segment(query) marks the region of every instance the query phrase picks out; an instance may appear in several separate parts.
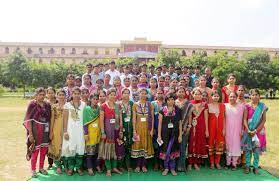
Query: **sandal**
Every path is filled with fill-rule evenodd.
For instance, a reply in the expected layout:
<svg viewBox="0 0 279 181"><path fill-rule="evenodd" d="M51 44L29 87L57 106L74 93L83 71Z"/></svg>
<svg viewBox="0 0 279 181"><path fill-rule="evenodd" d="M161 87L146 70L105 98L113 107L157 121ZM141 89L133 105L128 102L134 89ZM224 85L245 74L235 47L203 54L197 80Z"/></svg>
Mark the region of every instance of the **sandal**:
<svg viewBox="0 0 279 181"><path fill-rule="evenodd" d="M94 172L92 168L88 169L88 174L89 176L93 176L94 174Z"/></svg>
<svg viewBox="0 0 279 181"><path fill-rule="evenodd" d="M167 169L165 169L162 173L163 176L166 176L168 174L169 170Z"/></svg>
<svg viewBox="0 0 279 181"><path fill-rule="evenodd" d="M79 175L79 176L83 176L84 173L83 173L82 169L78 169L77 171Z"/></svg>
<svg viewBox="0 0 279 181"><path fill-rule="evenodd" d="M96 168L98 173L102 173L103 172L100 166L97 166Z"/></svg>
<svg viewBox="0 0 279 181"><path fill-rule="evenodd" d="M258 168L254 168L253 172L254 172L255 175L259 175L259 169Z"/></svg>
<svg viewBox="0 0 279 181"><path fill-rule="evenodd" d="M210 169L214 169L215 168L213 163L212 165L211 163L210 168Z"/></svg>
<svg viewBox="0 0 279 181"><path fill-rule="evenodd" d="M140 167L136 167L135 172L138 173L140 172Z"/></svg>
<svg viewBox="0 0 279 181"><path fill-rule="evenodd" d="M68 168L67 174L68 176L72 176L73 174L73 170L69 169Z"/></svg>
<svg viewBox="0 0 279 181"><path fill-rule="evenodd" d="M58 174L62 174L62 170L59 166L56 170L57 175Z"/></svg>
<svg viewBox="0 0 279 181"><path fill-rule="evenodd" d="M32 171L32 178L37 178L38 176L36 172L37 171Z"/></svg>
<svg viewBox="0 0 279 181"><path fill-rule="evenodd" d="M43 175L47 175L49 173L45 170L43 169L40 169L39 172Z"/></svg>
<svg viewBox="0 0 279 181"><path fill-rule="evenodd" d="M234 171L238 170L237 169L237 167L236 166L232 166L231 170Z"/></svg>
<svg viewBox="0 0 279 181"><path fill-rule="evenodd" d="M216 164L216 166L217 170L221 170L223 168L219 165L221 164Z"/></svg>
<svg viewBox="0 0 279 181"><path fill-rule="evenodd" d="M245 167L244 172L245 174L249 174L250 172L250 167Z"/></svg>
<svg viewBox="0 0 279 181"><path fill-rule="evenodd" d="M173 176L177 176L177 172L175 170L171 170L171 172Z"/></svg>
<svg viewBox="0 0 279 181"><path fill-rule="evenodd" d="M199 171L200 169L198 165L196 164L194 164L194 166L195 170Z"/></svg>
<svg viewBox="0 0 279 181"><path fill-rule="evenodd" d="M143 167L142 168L143 173L147 173L148 171L146 167L145 166Z"/></svg>
<svg viewBox="0 0 279 181"><path fill-rule="evenodd" d="M112 176L111 171L112 170L107 170L106 175L106 176L111 177Z"/></svg>
<svg viewBox="0 0 279 181"><path fill-rule="evenodd" d="M122 174L122 172L116 168L115 168L111 171L118 174Z"/></svg>

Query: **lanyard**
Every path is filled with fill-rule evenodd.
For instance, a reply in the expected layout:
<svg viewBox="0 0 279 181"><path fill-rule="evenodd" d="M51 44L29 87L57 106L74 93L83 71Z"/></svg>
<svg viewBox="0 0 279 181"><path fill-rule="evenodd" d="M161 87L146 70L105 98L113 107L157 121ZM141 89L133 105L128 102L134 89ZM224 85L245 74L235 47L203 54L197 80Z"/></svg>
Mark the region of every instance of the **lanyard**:
<svg viewBox="0 0 279 181"><path fill-rule="evenodd" d="M142 106L139 102L140 110L141 108L141 113L144 117L145 116L146 106L146 102L143 108Z"/></svg>

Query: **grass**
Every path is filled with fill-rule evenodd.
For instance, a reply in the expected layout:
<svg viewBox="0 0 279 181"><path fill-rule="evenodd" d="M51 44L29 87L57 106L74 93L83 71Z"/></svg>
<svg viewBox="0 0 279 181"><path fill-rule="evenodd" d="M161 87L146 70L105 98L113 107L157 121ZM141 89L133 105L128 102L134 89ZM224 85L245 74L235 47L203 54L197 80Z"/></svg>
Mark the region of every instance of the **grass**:
<svg viewBox="0 0 279 181"><path fill-rule="evenodd" d="M25 99L16 97L0 97L0 153L1 157L0 162L0 180L27 180L30 176L30 162L27 162L25 158L26 149L25 142L26 140L25 131L22 125L23 120L26 108L29 101ZM266 125L267 135L267 142L268 149L266 153L260 158L260 165L269 172L275 176L279 177L279 134L279 100L263 100L269 108L267 115L267 121Z"/></svg>

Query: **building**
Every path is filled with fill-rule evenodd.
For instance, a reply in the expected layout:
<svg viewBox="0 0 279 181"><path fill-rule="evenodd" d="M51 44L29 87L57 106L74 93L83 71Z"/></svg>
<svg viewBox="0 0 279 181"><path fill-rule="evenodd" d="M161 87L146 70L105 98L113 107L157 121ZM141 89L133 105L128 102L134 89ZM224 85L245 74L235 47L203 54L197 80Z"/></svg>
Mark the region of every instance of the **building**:
<svg viewBox="0 0 279 181"><path fill-rule="evenodd" d="M88 59L100 59L109 58L113 59L127 57L131 57L146 61L150 59L154 59L161 48L168 50L173 49L177 49L182 56L191 56L199 51L203 51L207 55L213 54L220 50L226 50L229 55L237 55L240 59L243 55L245 53L255 49L260 49L268 51L269 55L272 57L279 55L279 48L266 48L244 47L216 46L209 46L187 45L168 45L164 44L160 41L150 41L145 38L135 38L134 40L124 41L120 41L120 44L91 43L24 43L4 42L0 42L0 59L6 57L10 54L17 50L23 52L26 57L35 59L40 63L48 63L52 60L62 61L66 63L80 63Z"/></svg>

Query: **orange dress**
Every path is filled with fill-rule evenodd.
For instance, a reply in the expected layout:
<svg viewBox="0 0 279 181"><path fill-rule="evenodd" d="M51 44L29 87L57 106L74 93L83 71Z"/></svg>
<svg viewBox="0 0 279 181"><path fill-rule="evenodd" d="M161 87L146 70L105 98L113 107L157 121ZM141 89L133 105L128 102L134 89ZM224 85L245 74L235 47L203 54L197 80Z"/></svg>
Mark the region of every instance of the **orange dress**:
<svg viewBox="0 0 279 181"><path fill-rule="evenodd" d="M225 105L222 103L220 103L219 106L219 114L216 114L210 111L210 107L209 110L209 141L209 150L210 162L213 163L215 163L214 162L219 164L220 160L220 155L223 154L225 139L223 133L223 124L225 109ZM215 160L214 158L214 154L216 154Z"/></svg>

